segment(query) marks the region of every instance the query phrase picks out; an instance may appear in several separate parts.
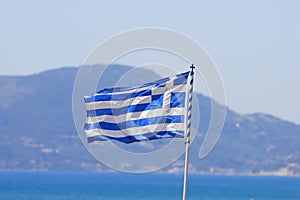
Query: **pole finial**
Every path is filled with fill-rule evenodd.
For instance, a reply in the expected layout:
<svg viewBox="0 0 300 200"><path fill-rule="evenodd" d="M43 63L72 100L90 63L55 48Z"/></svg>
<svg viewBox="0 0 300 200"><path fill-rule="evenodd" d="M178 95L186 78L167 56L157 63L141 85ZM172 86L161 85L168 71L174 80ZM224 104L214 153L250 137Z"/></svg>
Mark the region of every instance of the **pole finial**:
<svg viewBox="0 0 300 200"><path fill-rule="evenodd" d="M195 67L193 63L190 67L191 69L191 74L194 74L194 71L193 71Z"/></svg>

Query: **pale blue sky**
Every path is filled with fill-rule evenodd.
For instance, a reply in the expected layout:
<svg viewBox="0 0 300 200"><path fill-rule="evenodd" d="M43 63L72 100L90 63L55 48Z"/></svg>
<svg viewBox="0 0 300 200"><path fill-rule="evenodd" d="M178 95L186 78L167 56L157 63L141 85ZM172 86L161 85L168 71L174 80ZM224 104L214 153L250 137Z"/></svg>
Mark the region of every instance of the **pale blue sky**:
<svg viewBox="0 0 300 200"><path fill-rule="evenodd" d="M203 45L218 67L223 78L226 90L227 105L231 108L242 113L266 112L300 124L300 93L298 88L300 84L300 2L295 0L279 1L262 1L258 0L248 1L155 1L47 1L2 1L0 3L0 56L0 75L30 74L63 66L78 66L95 46L107 38L118 33L132 28L153 26L173 29L184 33Z"/></svg>

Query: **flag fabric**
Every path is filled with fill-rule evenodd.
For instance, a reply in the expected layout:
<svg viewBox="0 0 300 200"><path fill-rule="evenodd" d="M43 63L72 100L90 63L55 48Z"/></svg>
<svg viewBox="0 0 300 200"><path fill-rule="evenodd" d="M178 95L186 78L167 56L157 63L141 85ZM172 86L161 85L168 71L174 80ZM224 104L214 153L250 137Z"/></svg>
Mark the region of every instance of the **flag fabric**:
<svg viewBox="0 0 300 200"><path fill-rule="evenodd" d="M89 96L84 96L87 114L86 121L84 127L88 142L111 140L115 140L126 143L129 143L156 139L177 137L181 138L185 137L186 129L187 101L190 82L188 80L190 71L179 74L142 85L134 87L127 87L105 88Z"/></svg>

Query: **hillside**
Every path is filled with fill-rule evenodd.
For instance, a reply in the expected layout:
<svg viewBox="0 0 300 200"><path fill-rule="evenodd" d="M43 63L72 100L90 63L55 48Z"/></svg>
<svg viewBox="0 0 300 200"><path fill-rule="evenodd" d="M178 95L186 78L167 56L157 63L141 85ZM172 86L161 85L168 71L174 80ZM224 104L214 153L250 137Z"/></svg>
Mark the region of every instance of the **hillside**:
<svg viewBox="0 0 300 200"><path fill-rule="evenodd" d="M100 164L85 150L78 137L74 125L72 111L72 91L77 69L68 67L44 72L28 76L0 76L0 133L1 137L0 144L0 170L97 170L102 171L108 169ZM205 159L199 160L198 153L210 116L210 109L211 99L197 93L200 102L201 124L197 137L191 148L190 163L191 172L196 173L247 174L257 174L300 175L300 126L267 114L261 113L242 115L227 108L226 122L220 139L215 148ZM119 79L117 78L130 69L129 67L116 65L111 70L103 81L108 84ZM182 159L163 170L171 172L181 172L183 167Z"/></svg>

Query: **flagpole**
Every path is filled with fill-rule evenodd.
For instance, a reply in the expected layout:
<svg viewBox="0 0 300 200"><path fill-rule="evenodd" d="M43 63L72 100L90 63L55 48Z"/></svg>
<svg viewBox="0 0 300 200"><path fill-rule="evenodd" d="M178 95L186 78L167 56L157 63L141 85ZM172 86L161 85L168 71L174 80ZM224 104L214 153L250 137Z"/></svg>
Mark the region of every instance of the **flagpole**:
<svg viewBox="0 0 300 200"><path fill-rule="evenodd" d="M195 67L193 64L189 67L191 68L190 77L190 84L188 96L188 112L187 117L188 115L187 122L187 128L185 138L185 145L186 149L185 154L185 159L184 176L183 195L183 200L186 200L187 187L188 175L188 171L189 153L190 140L191 126L191 122L192 106L193 88L194 69Z"/></svg>

